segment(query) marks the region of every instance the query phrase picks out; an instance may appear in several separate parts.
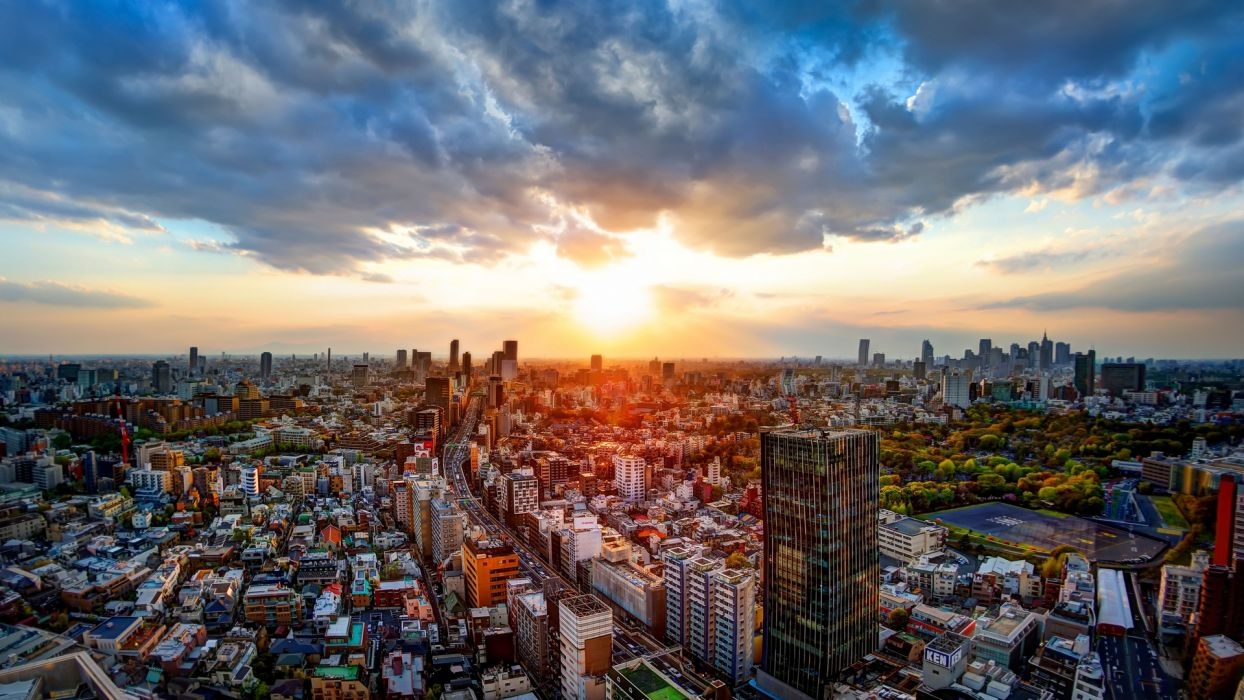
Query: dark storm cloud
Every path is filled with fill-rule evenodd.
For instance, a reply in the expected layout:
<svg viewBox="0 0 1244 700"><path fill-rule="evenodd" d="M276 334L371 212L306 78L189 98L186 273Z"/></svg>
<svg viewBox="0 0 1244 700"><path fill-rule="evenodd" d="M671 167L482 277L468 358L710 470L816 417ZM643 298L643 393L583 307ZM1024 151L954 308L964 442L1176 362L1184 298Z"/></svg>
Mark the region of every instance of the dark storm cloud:
<svg viewBox="0 0 1244 700"><path fill-rule="evenodd" d="M449 3L255 3L223 0L205 3L8 3L0 5L0 216L102 220L127 228L152 228L154 219L199 219L219 225L232 239L203 249L237 252L285 270L366 276L369 262L424 257L485 263L524 249L566 219L552 203L581 208L609 232L650 225L665 212L684 243L733 256L825 249L833 236L862 241L897 241L921 234L925 222L993 194L1066 187L1087 194L1161 172L1211 190L1234 183L1242 173L1240 9L1231 3L1111 3L1086 0L1016 7L976 2L818 4L814 3L499 3L471 0ZM1188 79L1132 92L1115 86L1144 57L1181 41L1193 41L1204 53L1188 60ZM903 58L900 77L851 95L828 74L888 51ZM556 242L563 255L590 265L613 255L611 237L579 229ZM1096 179L1076 180L1088 168Z"/></svg>
<svg viewBox="0 0 1244 700"><path fill-rule="evenodd" d="M0 302L25 303L82 308L107 309L146 308L154 305L150 302L144 299L116 293L68 285L50 281L41 281L26 283L13 281L0 278Z"/></svg>
<svg viewBox="0 0 1244 700"><path fill-rule="evenodd" d="M985 305L980 308L1021 308L1044 312L1086 308L1104 308L1128 312L1203 310L1227 309L1239 311L1244 309L1240 291L1244 286L1244 221L1233 221L1203 229L1171 243L1169 255L1158 263L1121 271L1105 279L1075 290L1024 296Z"/></svg>

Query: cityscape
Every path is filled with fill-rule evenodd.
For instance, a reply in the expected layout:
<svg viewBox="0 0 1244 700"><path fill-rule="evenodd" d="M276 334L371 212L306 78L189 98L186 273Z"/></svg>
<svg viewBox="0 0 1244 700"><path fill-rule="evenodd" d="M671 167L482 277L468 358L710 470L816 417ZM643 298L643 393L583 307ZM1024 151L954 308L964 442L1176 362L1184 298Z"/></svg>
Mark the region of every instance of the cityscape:
<svg viewBox="0 0 1244 700"><path fill-rule="evenodd" d="M1244 4L1220 1L634 0L67 1L0 2L0 700L1244 700L1244 26Z"/></svg>

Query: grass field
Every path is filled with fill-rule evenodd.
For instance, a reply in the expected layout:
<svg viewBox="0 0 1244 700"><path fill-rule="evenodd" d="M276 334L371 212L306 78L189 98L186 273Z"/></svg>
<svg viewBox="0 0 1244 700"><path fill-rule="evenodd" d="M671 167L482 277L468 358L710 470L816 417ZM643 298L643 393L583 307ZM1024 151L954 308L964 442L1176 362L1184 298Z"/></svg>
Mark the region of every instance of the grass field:
<svg viewBox="0 0 1244 700"><path fill-rule="evenodd" d="M1168 527L1175 528L1187 529L1190 525L1169 496L1152 496L1151 500L1157 510Z"/></svg>
<svg viewBox="0 0 1244 700"><path fill-rule="evenodd" d="M926 514L923 519L938 521L954 530L969 530L977 537L993 542L1009 544L1018 550L1028 548L1047 552L1058 545L1069 545L1084 553L1090 559L1096 561L1126 562L1150 560L1161 552L1165 544L1141 535L1134 535L1125 530L1074 516L1035 511L1004 503L984 503L977 505Z"/></svg>

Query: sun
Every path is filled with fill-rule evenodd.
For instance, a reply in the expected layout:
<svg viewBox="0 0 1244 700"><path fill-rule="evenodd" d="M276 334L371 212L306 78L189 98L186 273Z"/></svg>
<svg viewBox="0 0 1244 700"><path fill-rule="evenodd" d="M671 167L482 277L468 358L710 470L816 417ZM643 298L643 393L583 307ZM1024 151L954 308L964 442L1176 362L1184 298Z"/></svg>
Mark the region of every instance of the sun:
<svg viewBox="0 0 1244 700"><path fill-rule="evenodd" d="M596 275L579 285L573 307L573 315L579 325L599 335L612 335L632 329L650 319L653 314L651 295L647 287L635 281L614 275Z"/></svg>

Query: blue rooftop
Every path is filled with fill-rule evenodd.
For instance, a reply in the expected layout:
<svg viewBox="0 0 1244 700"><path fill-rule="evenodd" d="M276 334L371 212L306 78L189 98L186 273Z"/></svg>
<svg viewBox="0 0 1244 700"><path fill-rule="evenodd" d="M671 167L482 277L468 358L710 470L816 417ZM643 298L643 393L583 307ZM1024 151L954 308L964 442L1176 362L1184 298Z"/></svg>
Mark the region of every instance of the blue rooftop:
<svg viewBox="0 0 1244 700"><path fill-rule="evenodd" d="M137 622L141 621L142 618L134 616L118 616L109 619L95 627L91 632L91 636L95 638L109 640L115 640L122 634L133 626Z"/></svg>

